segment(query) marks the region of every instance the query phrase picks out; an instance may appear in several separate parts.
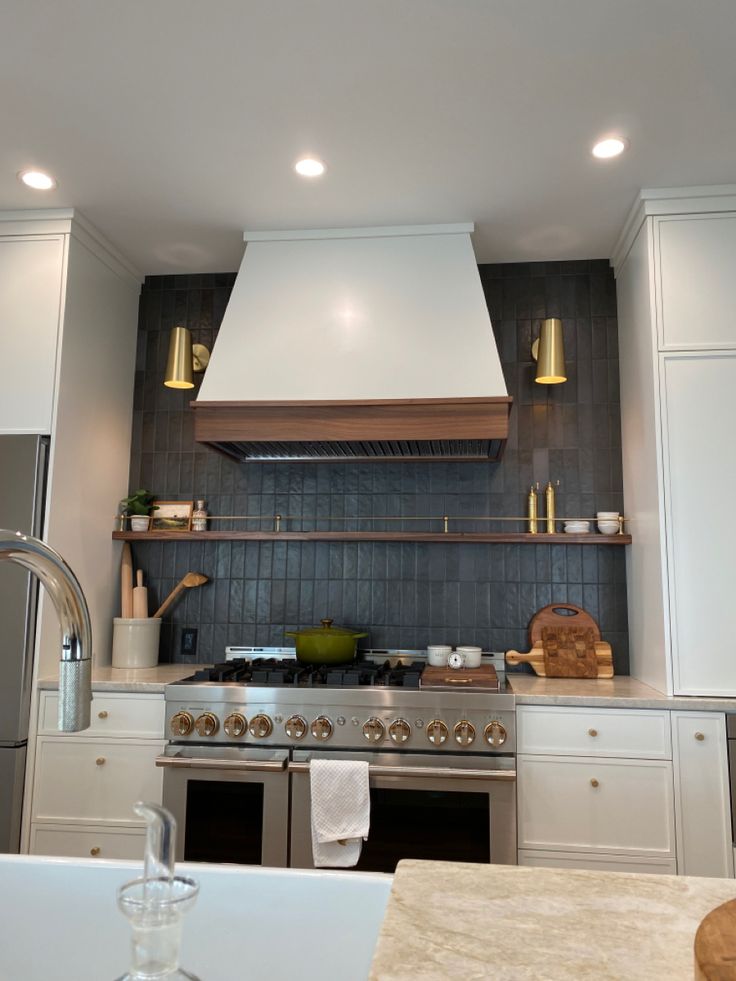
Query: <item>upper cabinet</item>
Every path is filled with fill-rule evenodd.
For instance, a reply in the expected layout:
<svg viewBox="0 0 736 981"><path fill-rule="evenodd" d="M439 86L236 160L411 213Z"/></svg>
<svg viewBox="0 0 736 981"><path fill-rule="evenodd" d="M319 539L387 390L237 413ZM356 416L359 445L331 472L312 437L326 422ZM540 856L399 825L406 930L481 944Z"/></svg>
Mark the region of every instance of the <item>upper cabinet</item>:
<svg viewBox="0 0 736 981"><path fill-rule="evenodd" d="M2 327L2 352L5 369L3 385L0 389L0 434L32 433L51 434L52 421L66 241L64 235L4 235L0 221L0 323Z"/></svg>
<svg viewBox="0 0 736 981"><path fill-rule="evenodd" d="M736 306L733 302L736 261L736 214L730 213L662 216L654 218L654 241L657 278L657 325L660 350L736 349Z"/></svg>
<svg viewBox="0 0 736 981"><path fill-rule="evenodd" d="M626 557L632 675L667 693L736 696L736 661L728 655L734 623L730 592L732 558L736 551L736 523L728 518L728 503L736 481L736 462L732 432L736 411L736 315L732 301L736 252L736 186L643 192L628 222L614 255L618 297L624 490L633 542Z"/></svg>

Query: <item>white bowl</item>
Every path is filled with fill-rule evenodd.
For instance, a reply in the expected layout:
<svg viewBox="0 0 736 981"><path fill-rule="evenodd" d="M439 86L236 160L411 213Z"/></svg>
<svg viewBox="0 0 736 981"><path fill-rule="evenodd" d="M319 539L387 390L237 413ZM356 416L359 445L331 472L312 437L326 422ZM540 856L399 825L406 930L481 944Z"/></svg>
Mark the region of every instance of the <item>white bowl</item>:
<svg viewBox="0 0 736 981"><path fill-rule="evenodd" d="M596 517L599 521L604 520L609 520L618 522L619 512L600 511L596 513Z"/></svg>
<svg viewBox="0 0 736 981"><path fill-rule="evenodd" d="M582 534L590 532L590 521L575 521L573 522L566 522L564 526L564 530L566 533L577 534Z"/></svg>
<svg viewBox="0 0 736 981"><path fill-rule="evenodd" d="M456 649L457 653L462 655L463 659L463 666L466 668L476 668L480 666L481 662L482 648L477 646L458 646Z"/></svg>
<svg viewBox="0 0 736 981"><path fill-rule="evenodd" d="M608 535L613 535L618 533L619 529L619 524L617 520L601 520L599 519L597 523L598 530L601 534Z"/></svg>
<svg viewBox="0 0 736 981"><path fill-rule="evenodd" d="M447 666L450 653L453 651L451 645L429 645L427 649L427 663L431 666L437 666L442 667Z"/></svg>

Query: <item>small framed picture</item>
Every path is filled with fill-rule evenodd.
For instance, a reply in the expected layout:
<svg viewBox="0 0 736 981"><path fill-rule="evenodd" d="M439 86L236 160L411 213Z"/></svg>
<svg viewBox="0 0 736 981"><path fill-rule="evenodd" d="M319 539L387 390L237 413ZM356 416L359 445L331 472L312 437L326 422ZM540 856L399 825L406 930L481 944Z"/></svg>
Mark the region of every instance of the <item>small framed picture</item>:
<svg viewBox="0 0 736 981"><path fill-rule="evenodd" d="M157 509L152 512L151 521L151 530L186 531L191 530L193 507L193 501L154 501Z"/></svg>

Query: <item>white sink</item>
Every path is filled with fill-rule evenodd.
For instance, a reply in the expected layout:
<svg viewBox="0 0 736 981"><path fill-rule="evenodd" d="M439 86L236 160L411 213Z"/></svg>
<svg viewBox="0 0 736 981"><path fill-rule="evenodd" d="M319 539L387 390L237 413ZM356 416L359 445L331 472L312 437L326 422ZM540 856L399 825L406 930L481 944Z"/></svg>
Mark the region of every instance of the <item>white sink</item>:
<svg viewBox="0 0 736 981"><path fill-rule="evenodd" d="M243 981L266 978L270 981L366 981L393 877L380 874L269 869L182 863L176 873L193 876L201 885L195 908L183 920L182 967L199 975L203 981ZM5 981L111 981L125 973L129 965L130 931L126 920L116 907L116 889L124 882L142 874L142 863L3 855L0 859L0 980Z"/></svg>

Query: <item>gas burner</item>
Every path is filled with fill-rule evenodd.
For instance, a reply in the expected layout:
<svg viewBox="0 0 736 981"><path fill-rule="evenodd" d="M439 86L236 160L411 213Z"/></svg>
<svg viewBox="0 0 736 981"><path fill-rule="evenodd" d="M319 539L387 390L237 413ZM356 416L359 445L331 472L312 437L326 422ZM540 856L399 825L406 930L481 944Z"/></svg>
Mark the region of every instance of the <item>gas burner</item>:
<svg viewBox="0 0 736 981"><path fill-rule="evenodd" d="M372 661L357 661L348 665L304 665L292 658L283 659L262 657L251 661L244 658L237 658L206 668L199 669L182 683L213 682L232 682L240 684L280 687L294 686L339 688L372 687L398 687L419 689L420 678L426 662L420 661L392 665L389 659L380 664Z"/></svg>

